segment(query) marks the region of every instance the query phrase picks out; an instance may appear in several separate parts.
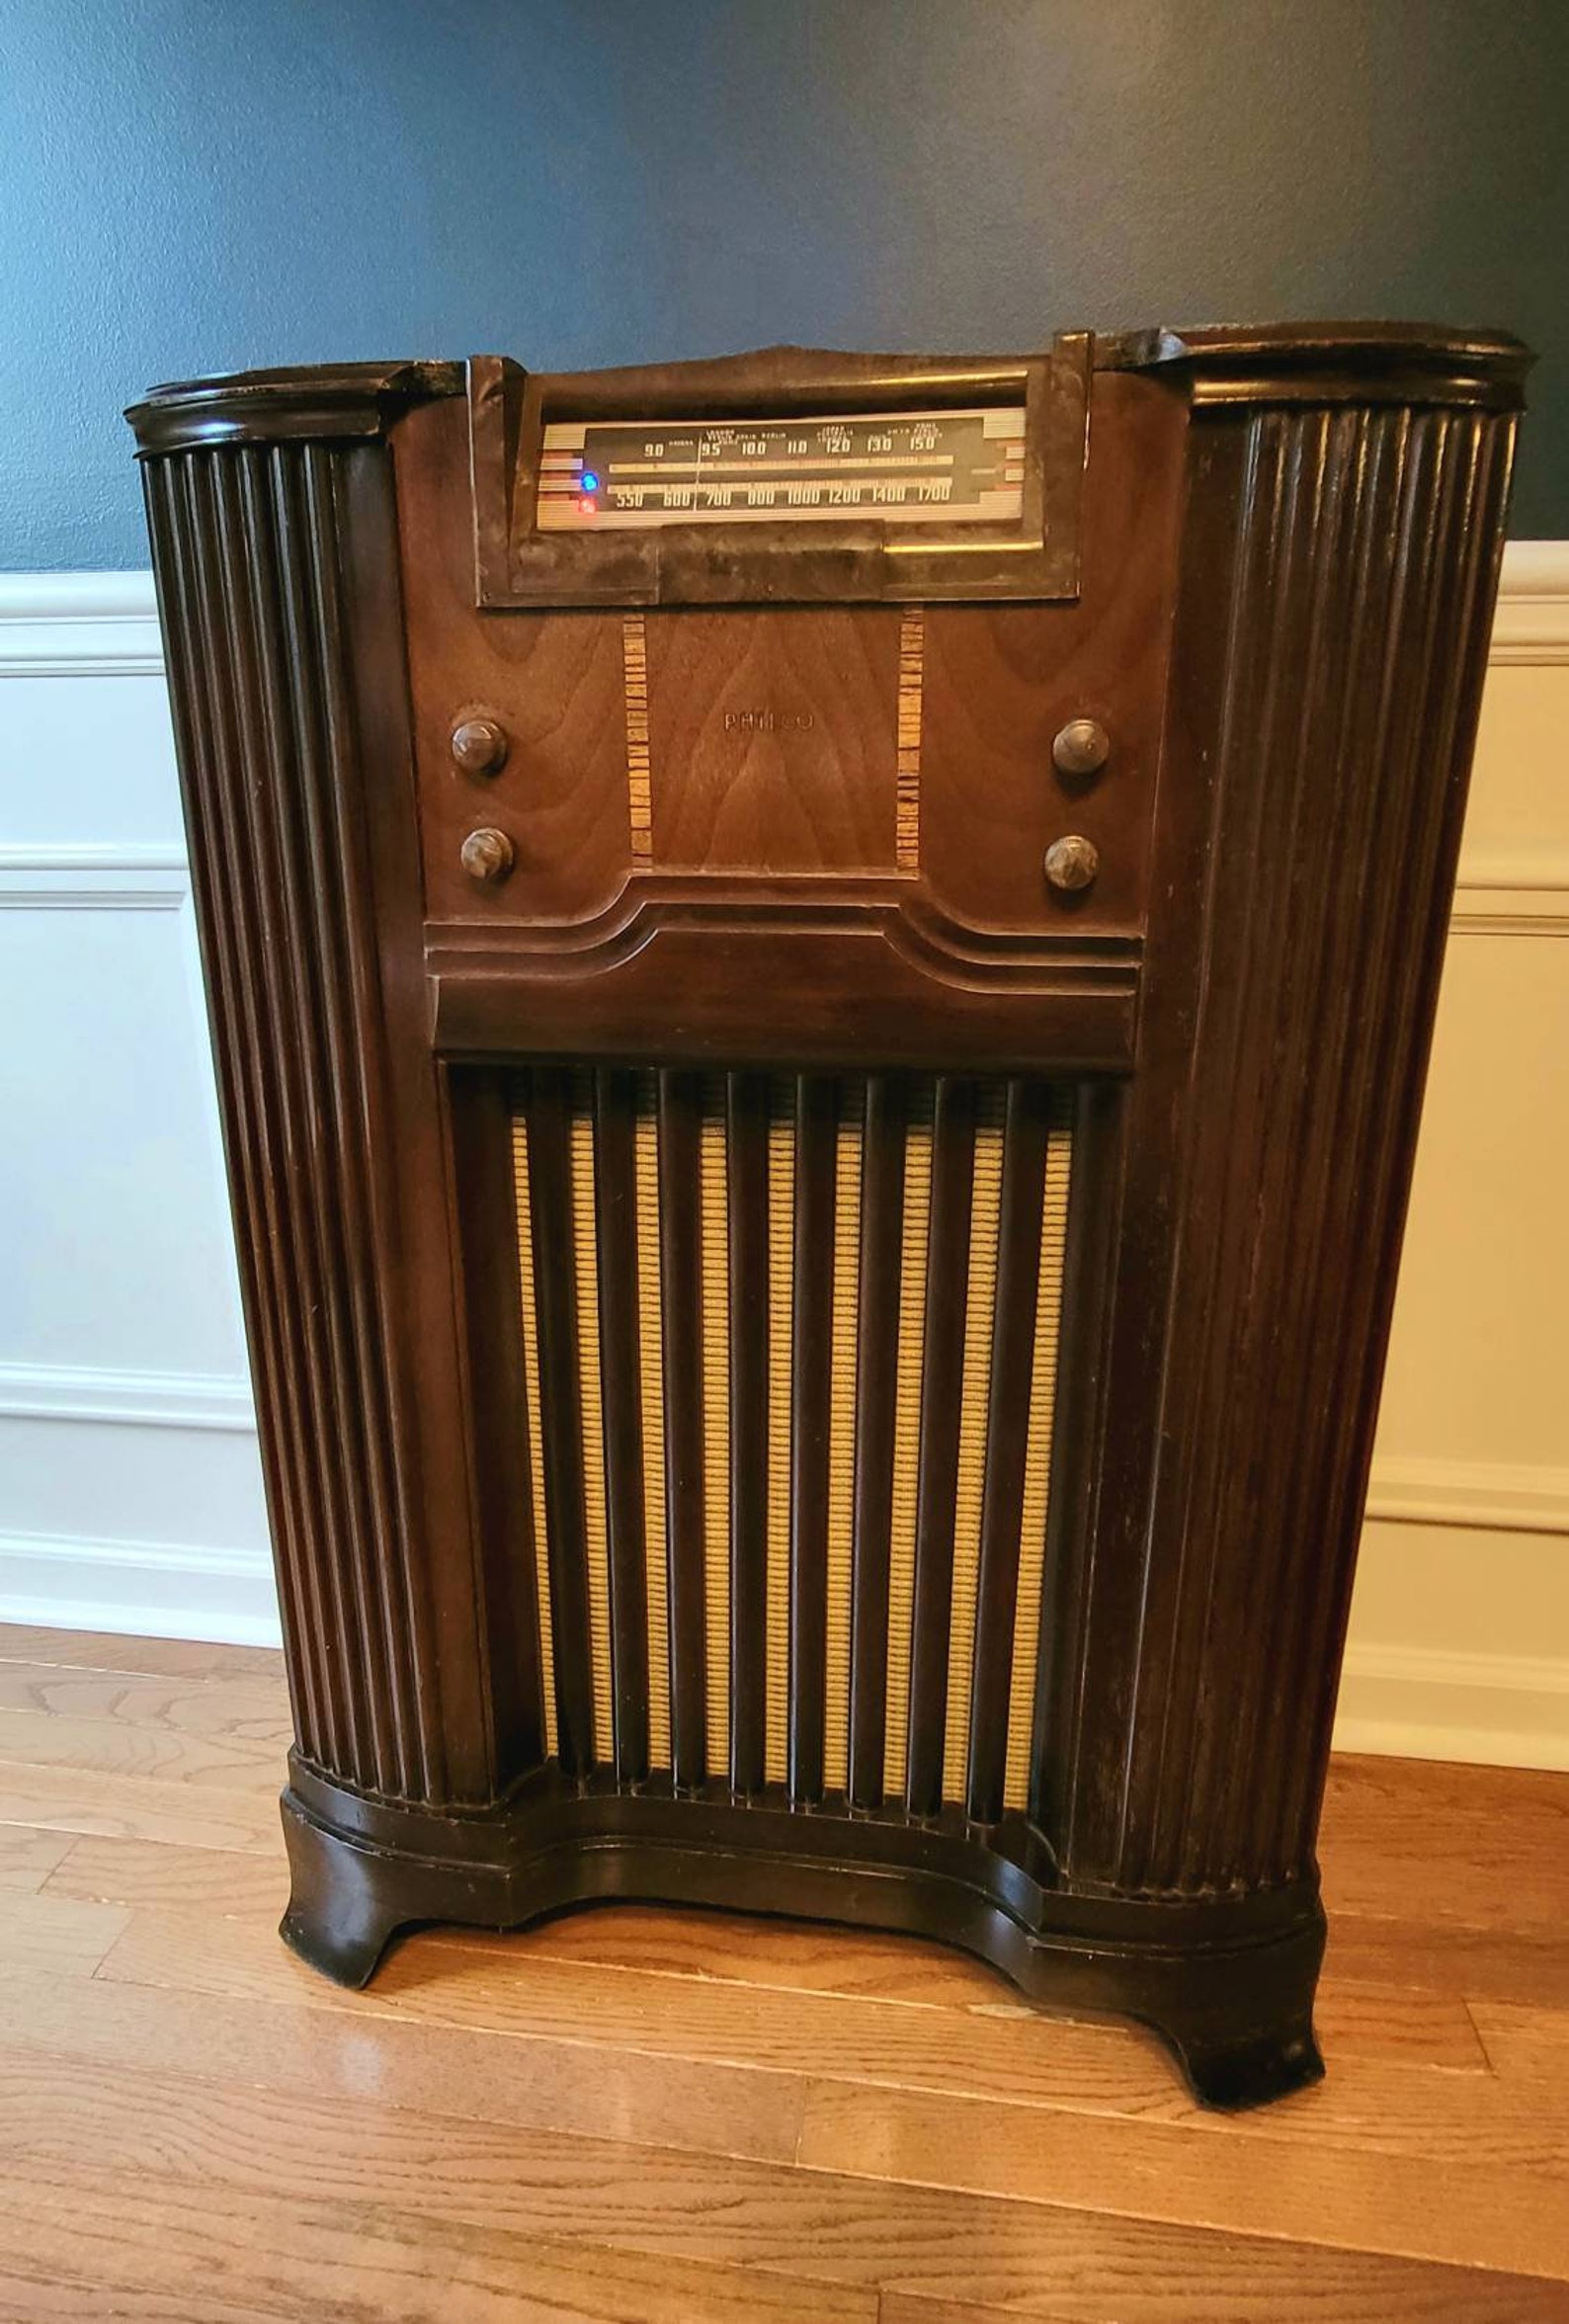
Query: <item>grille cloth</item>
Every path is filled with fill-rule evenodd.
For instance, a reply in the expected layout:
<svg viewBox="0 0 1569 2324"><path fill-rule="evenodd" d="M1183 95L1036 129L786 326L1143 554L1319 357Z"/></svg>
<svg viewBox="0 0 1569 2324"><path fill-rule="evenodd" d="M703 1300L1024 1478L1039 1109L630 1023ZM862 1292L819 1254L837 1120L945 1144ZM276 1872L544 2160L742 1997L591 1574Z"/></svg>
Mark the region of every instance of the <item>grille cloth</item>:
<svg viewBox="0 0 1569 2324"><path fill-rule="evenodd" d="M853 1640L858 1392L862 1362L867 1078L845 1077L835 1085L832 1232L811 1262L830 1270L822 1725L822 1790L841 1795L849 1783L853 1658L878 1658L884 1706L882 1797L898 1803L907 1786L920 1507L920 1466L934 1196L935 1100L930 1078L904 1084L896 1326L892 1335L893 1410L885 1633ZM522 1329L545 1746L555 1756L559 1726L541 1399L539 1236L567 1230L576 1299L576 1362L595 1759L614 1763L617 1704L601 1338L602 1265L595 1193L600 1157L592 1075L570 1076L568 1217L541 1222L531 1192L529 1104L523 1097L513 1120ZM963 1801L976 1680L976 1640L1007 1130L1007 1083L973 1084L973 1144L967 1144L967 1260L958 1327L963 1336L948 1603L942 1798ZM722 1780L731 1772L732 1689L729 1132L723 1075L696 1083L702 1465L702 1550L707 1774ZM782 1076L767 1085L767 1322L764 1781L787 1784L791 1698L791 1448L797 1413L792 1365L799 1085ZM1038 1183L1039 1241L1030 1333L1030 1380L1006 1709L1003 1804L1028 1805L1071 1149L1067 1093L1050 1091ZM671 1577L667 1535L665 1347L660 1248L661 1161L655 1074L621 1075L632 1086L637 1404L641 1430L648 1766L669 1769L672 1755Z"/></svg>

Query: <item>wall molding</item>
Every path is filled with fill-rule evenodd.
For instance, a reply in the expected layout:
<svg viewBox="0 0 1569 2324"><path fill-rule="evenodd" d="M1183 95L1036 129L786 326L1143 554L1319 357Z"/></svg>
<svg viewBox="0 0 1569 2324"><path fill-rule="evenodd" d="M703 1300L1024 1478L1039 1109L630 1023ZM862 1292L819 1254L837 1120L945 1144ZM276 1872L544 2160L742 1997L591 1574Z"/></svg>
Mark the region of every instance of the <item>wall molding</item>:
<svg viewBox="0 0 1569 2324"><path fill-rule="evenodd" d="M21 1364L0 1364L0 1419L43 1420L254 1433L256 1424L250 1384L243 1376Z"/></svg>
<svg viewBox="0 0 1569 2324"><path fill-rule="evenodd" d="M1354 1643L1346 1655L1334 1734L1334 1749L1341 1751L1569 1771L1569 1659L1441 1651L1427 1648L1362 1647Z"/></svg>
<svg viewBox="0 0 1569 2324"><path fill-rule="evenodd" d="M193 1638L238 1644L278 1646L281 1637L272 1561L268 1550L63 1536L0 1534L0 1621L141 1635Z"/></svg>
<svg viewBox="0 0 1569 2324"><path fill-rule="evenodd" d="M1569 540L1510 541L1505 548L1498 605L1489 658L1496 665L1538 665L1569 662Z"/></svg>
<svg viewBox="0 0 1569 2324"><path fill-rule="evenodd" d="M1370 1482L1365 1515L1368 1521L1461 1527L1480 1531L1569 1535L1569 1469L1540 1465L1491 1463L1478 1459L1375 1459Z"/></svg>
<svg viewBox="0 0 1569 2324"><path fill-rule="evenodd" d="M151 573L131 572L0 573L0 677L114 676L157 676L162 674L163 658Z"/></svg>
<svg viewBox="0 0 1569 2324"><path fill-rule="evenodd" d="M128 843L64 845L0 844L0 910L179 911L190 887L188 863L184 848L166 843Z"/></svg>

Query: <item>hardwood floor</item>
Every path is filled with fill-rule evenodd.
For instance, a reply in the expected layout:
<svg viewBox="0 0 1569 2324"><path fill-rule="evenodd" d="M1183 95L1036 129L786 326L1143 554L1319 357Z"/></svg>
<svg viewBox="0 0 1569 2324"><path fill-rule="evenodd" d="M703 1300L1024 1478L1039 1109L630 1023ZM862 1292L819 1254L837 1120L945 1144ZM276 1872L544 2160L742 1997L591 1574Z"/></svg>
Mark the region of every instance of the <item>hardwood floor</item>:
<svg viewBox="0 0 1569 2324"><path fill-rule="evenodd" d="M275 1936L286 1885L275 1799L289 1725L279 1657L260 1651L0 1628L0 2324L121 2317L177 2324L502 2324L502 2319L650 2320L650 2324L953 2324L984 2317L1094 2324L1569 2324L1569 1777L1369 1760L1337 1763L1323 1839L1333 1936L1319 2018L1330 2073L1321 2087L1240 2119L1200 2115L1153 2040L1126 2027L1043 2018L981 1966L917 1943L637 1907L603 1908L513 1939L427 1933L403 1943L367 1995L348 1995L303 1968Z"/></svg>

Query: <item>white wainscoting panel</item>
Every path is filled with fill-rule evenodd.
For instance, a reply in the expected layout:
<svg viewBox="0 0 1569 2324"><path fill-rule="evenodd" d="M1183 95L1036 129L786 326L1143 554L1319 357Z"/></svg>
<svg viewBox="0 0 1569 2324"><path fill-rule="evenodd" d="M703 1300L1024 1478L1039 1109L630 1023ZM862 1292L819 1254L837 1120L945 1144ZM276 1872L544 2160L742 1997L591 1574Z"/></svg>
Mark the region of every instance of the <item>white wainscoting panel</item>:
<svg viewBox="0 0 1569 2324"><path fill-rule="evenodd" d="M0 1618L254 1641L276 1639L277 1621L151 585L147 575L0 576L0 992L10 1083L0 1192ZM1569 543L1516 543L1508 551L1337 1730L1341 1747L1569 1768L1569 1205L1563 1194L1569 1139Z"/></svg>
<svg viewBox="0 0 1569 2324"><path fill-rule="evenodd" d="M0 1159L0 1619L274 1642L278 1624L165 690L149 577L137 575L0 576L0 1005L4 1026L5 1129Z"/></svg>

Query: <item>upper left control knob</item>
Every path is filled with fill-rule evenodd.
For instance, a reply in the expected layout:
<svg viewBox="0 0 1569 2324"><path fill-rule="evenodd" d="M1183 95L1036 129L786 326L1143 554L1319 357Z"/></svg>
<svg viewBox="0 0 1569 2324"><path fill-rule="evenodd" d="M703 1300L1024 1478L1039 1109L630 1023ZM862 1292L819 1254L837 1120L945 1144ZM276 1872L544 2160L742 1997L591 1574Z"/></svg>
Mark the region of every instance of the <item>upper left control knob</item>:
<svg viewBox="0 0 1569 2324"><path fill-rule="evenodd" d="M452 755L457 766L466 773L477 776L493 775L500 771L508 756L509 742L505 729L494 719L483 715L462 719L454 729L451 738Z"/></svg>

